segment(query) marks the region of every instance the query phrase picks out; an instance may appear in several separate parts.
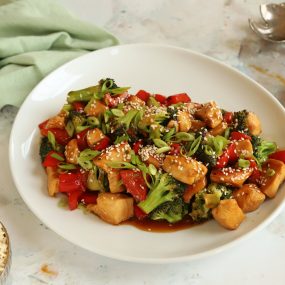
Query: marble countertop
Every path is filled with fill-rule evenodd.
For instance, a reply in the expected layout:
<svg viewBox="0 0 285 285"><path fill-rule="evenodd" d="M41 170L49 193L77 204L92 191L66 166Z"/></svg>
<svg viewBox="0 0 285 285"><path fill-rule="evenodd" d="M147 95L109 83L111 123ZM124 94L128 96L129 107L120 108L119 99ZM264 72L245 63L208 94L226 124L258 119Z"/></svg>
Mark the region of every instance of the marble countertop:
<svg viewBox="0 0 285 285"><path fill-rule="evenodd" d="M0 160L2 164L0 174L0 216L11 236L13 256L10 278L10 285L40 285L44 284L65 285L106 284L110 285L185 284L193 285L240 284L278 285L284 284L285 276L284 264L285 244L285 210L270 225L237 246L215 256L193 262L165 265L135 264L113 260L88 252L66 241L43 225L30 211L20 197L13 183L8 164L8 142L13 120L17 112L16 108L7 106L0 111ZM63 5L80 18L101 26L114 34L124 43L148 42L169 44L191 49L216 58L238 69L260 83L285 105L285 70L284 65L285 45L277 45L259 40L248 28L247 19L258 15L258 7L261 1L253 0L214 0L210 1L190 0L104 0L59 0Z"/></svg>

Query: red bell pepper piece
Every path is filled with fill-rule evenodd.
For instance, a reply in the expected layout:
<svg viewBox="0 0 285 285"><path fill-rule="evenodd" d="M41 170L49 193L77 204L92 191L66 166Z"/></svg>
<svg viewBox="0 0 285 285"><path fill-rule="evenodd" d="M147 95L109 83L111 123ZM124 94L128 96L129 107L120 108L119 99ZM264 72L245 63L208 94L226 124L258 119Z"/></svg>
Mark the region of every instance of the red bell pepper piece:
<svg viewBox="0 0 285 285"><path fill-rule="evenodd" d="M141 220L147 217L149 215L146 213L135 204L134 205L134 213L135 217L139 220Z"/></svg>
<svg viewBox="0 0 285 285"><path fill-rule="evenodd" d="M216 168L220 168L220 169L225 167L228 163L232 163L236 161L238 157L236 153L236 145L233 143L231 143L224 151L220 157L219 155L219 157L216 164Z"/></svg>
<svg viewBox="0 0 285 285"><path fill-rule="evenodd" d="M154 99L155 97L155 100L162 104L165 104L166 102L166 98L167 100L166 96L161 95L159 94L155 94Z"/></svg>
<svg viewBox="0 0 285 285"><path fill-rule="evenodd" d="M191 100L189 96L187 95L189 94L183 93L179 93L181 94L176 94L168 97L166 100L166 105L168 105L168 106L173 104L182 103L187 103L191 102Z"/></svg>
<svg viewBox="0 0 285 285"><path fill-rule="evenodd" d="M65 129L53 128L48 129L44 128L43 128L39 131L41 131L41 135L46 136L47 136L49 131L54 135L56 142L62 145L66 145L70 139L70 137Z"/></svg>
<svg viewBox="0 0 285 285"><path fill-rule="evenodd" d="M269 158L279 160L283 162L284 164L285 162L285 150L279 150L281 151L277 151L274 153L269 155Z"/></svg>
<svg viewBox="0 0 285 285"><path fill-rule="evenodd" d="M110 138L106 136L98 142L93 148L95 150L100 151L106 149L110 144Z"/></svg>
<svg viewBox="0 0 285 285"><path fill-rule="evenodd" d="M51 132L54 134L56 142L62 145L66 145L70 139L70 137L65 129L53 128L47 130Z"/></svg>
<svg viewBox="0 0 285 285"><path fill-rule="evenodd" d="M86 192L83 192L80 197L80 201L86 205L91 204L96 204L98 195L98 193L90 191Z"/></svg>
<svg viewBox="0 0 285 285"><path fill-rule="evenodd" d="M46 136L47 136L46 126L48 122L48 119L44 121L38 125L39 129L40 129L41 135Z"/></svg>
<svg viewBox="0 0 285 285"><path fill-rule="evenodd" d="M88 128L76 134L77 143L79 150L83 150L87 148L88 148L87 137L87 133L89 129L90 128Z"/></svg>
<svg viewBox="0 0 285 285"><path fill-rule="evenodd" d="M150 96L150 93L145 91L146 90L140 90L136 93L135 97L136 96L145 102L147 102Z"/></svg>
<svg viewBox="0 0 285 285"><path fill-rule="evenodd" d="M131 194L135 199L137 201L142 201L146 199L147 193L147 186L144 179L141 171L131 170L120 170L120 175L122 179L123 184L126 186L127 192Z"/></svg>
<svg viewBox="0 0 285 285"><path fill-rule="evenodd" d="M79 201L82 194L82 191L80 190L75 190L77 191L69 192L68 195L68 202L69 208L70 210L74 210L77 209L78 205L78 201Z"/></svg>
<svg viewBox="0 0 285 285"><path fill-rule="evenodd" d="M169 152L169 155L179 155L181 150L181 145L178 143L172 143L171 146L171 148Z"/></svg>
<svg viewBox="0 0 285 285"><path fill-rule="evenodd" d="M48 122L48 120L46 120L38 125L39 128L42 136L46 136L48 135L48 131L52 132L54 135L57 143L61 144L62 145L66 145L70 138L66 130L65 129L53 128L46 128L46 126Z"/></svg>
<svg viewBox="0 0 285 285"><path fill-rule="evenodd" d="M45 167L57 167L58 165L61 161L53 157L52 154L56 154L63 158L64 160L64 156L62 154L55 151L50 151L46 156L42 164Z"/></svg>
<svg viewBox="0 0 285 285"><path fill-rule="evenodd" d="M233 131L230 136L230 140L240 140L247 139L251 140L251 137L248 135L237 131Z"/></svg>
<svg viewBox="0 0 285 285"><path fill-rule="evenodd" d="M85 186L83 181L82 176L80 172L76 173L70 173L72 172L68 173L63 173L59 174L59 192L67 193L65 192L83 191L85 190Z"/></svg>
<svg viewBox="0 0 285 285"><path fill-rule="evenodd" d="M228 124L231 124L233 120L233 112L225 112L223 117L224 121Z"/></svg>
<svg viewBox="0 0 285 285"><path fill-rule="evenodd" d="M136 141L133 145L133 151L136 153L134 154L138 154L139 149L143 146L143 144L142 140L140 140Z"/></svg>
<svg viewBox="0 0 285 285"><path fill-rule="evenodd" d="M77 102L73 102L72 105L75 110L76 111L80 113L84 112L85 104L83 102L75 101Z"/></svg>

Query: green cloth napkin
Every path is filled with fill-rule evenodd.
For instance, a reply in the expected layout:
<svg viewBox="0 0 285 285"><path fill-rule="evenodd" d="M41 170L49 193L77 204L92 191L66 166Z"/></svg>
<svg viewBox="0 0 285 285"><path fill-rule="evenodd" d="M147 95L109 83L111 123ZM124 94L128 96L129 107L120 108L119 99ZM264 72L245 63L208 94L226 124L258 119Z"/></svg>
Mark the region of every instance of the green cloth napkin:
<svg viewBox="0 0 285 285"><path fill-rule="evenodd" d="M6 1L0 0L0 108L7 104L10 104L19 107L29 93L38 82L50 72L64 63L72 59L91 51L118 44L118 40L113 36L105 31L93 25L81 21L75 18L56 2L51 0L28 0Z"/></svg>

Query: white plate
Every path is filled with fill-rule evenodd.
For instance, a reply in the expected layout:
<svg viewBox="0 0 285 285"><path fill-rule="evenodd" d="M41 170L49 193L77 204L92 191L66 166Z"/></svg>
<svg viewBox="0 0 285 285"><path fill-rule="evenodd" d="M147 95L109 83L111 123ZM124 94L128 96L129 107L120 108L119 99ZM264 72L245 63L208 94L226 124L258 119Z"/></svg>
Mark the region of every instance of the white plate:
<svg viewBox="0 0 285 285"><path fill-rule="evenodd" d="M185 230L169 233L148 233L128 225L112 226L100 220L94 215L84 215L81 210L71 211L65 210L57 206L58 200L48 197L46 189L46 176L41 166L38 153L39 147L39 133L37 125L49 117L55 115L64 103L68 91L96 84L100 78L113 77L120 86L132 86L131 91L135 92L139 89L144 89L151 92L171 95L180 92L188 92L194 101L203 102L214 100L222 107L229 110L240 110L246 108L256 112L261 118L265 138L275 140L279 145L284 146L285 129L284 125L285 117L284 110L277 100L258 84L235 70L213 59L184 49L166 46L146 44L137 44L113 47L87 54L64 65L45 78L31 93L22 106L16 118L11 135L10 144L10 163L15 183L22 198L39 219L61 236L73 243L91 251L109 257L129 261L155 263L164 263L191 260L207 256L225 249L242 240L251 233L264 227L280 212L284 202L285 190L283 186L276 198L263 204L260 209L248 215L244 223L235 231L227 231L213 221Z"/></svg>

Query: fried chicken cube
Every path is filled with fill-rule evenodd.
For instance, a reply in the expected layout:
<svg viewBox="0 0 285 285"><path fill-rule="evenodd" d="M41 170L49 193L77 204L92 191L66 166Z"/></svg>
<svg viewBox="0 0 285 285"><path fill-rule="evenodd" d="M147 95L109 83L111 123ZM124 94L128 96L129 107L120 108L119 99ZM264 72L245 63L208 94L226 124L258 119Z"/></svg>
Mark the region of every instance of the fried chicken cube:
<svg viewBox="0 0 285 285"><path fill-rule="evenodd" d="M49 119L45 127L46 129L55 128L64 129L65 127L65 119L67 115L67 114L64 110L57 115Z"/></svg>
<svg viewBox="0 0 285 285"><path fill-rule="evenodd" d="M133 96L129 96L127 100L128 101L134 103L138 105L143 106L145 105L145 102L138 97L139 96L134 95Z"/></svg>
<svg viewBox="0 0 285 285"><path fill-rule="evenodd" d="M237 169L230 167L226 168L220 169L213 169L210 175L210 180L213 182L223 184L234 187L241 187L243 184L249 177L252 173L253 172L253 168L248 167L243 169L237 168Z"/></svg>
<svg viewBox="0 0 285 285"><path fill-rule="evenodd" d="M209 131L209 135L210 134L213 136L222 135L225 131L227 129L228 125L227 123L222 121L221 123L214 128Z"/></svg>
<svg viewBox="0 0 285 285"><path fill-rule="evenodd" d="M97 128L92 129L88 130L87 135L86 137L88 146L91 147L95 146L99 141L106 137L103 132L99 129Z"/></svg>
<svg viewBox="0 0 285 285"><path fill-rule="evenodd" d="M48 192L49 196L53 197L54 196L59 192L59 176L56 167L46 167L47 179L48 188Z"/></svg>
<svg viewBox="0 0 285 285"><path fill-rule="evenodd" d="M218 206L212 210L212 214L215 220L222 226L227 229L232 230L237 229L241 223L242 223L245 218L245 216L243 212L235 199L227 199L225 200L221 200Z"/></svg>
<svg viewBox="0 0 285 285"><path fill-rule="evenodd" d="M276 197L275 196L282 182L284 181L285 177L285 164L281 161L273 159L268 159L263 165L262 169L263 169L262 173L260 190L267 196L270 198Z"/></svg>
<svg viewBox="0 0 285 285"><path fill-rule="evenodd" d="M108 173L108 172L112 171L112 167L109 166L108 163L113 162L129 162L131 158L130 151L131 153L131 148L129 144L124 142L121 143L116 145L113 145L107 148L98 156L93 159L94 164L102 169L106 172Z"/></svg>
<svg viewBox="0 0 285 285"><path fill-rule="evenodd" d="M67 162L73 164L77 164L78 162L79 155L80 153L76 138L69 141L65 148L65 155Z"/></svg>
<svg viewBox="0 0 285 285"><path fill-rule="evenodd" d="M233 196L244 213L253 211L257 209L264 201L266 197L255 184L244 184L241 188L236 190L233 192Z"/></svg>
<svg viewBox="0 0 285 285"><path fill-rule="evenodd" d="M250 133L250 134L255 135L259 135L261 132L261 123L258 117L255 113L251 112L249 112L246 118L246 124L248 129Z"/></svg>
<svg viewBox="0 0 285 285"><path fill-rule="evenodd" d="M236 149L236 153L238 157L247 158L252 158L253 156L253 148L250 140L248 139L244 139L246 140L240 140L235 142Z"/></svg>
<svg viewBox="0 0 285 285"><path fill-rule="evenodd" d="M91 99L84 109L85 112L87 116L98 116L103 113L109 108L99 100L93 99Z"/></svg>
<svg viewBox="0 0 285 285"><path fill-rule="evenodd" d="M87 209L95 214L108 223L116 225L130 218L134 215L133 208L133 198L130 197L124 194L118 193L99 193L97 200L97 204L91 204L87 206Z"/></svg>
<svg viewBox="0 0 285 285"><path fill-rule="evenodd" d="M222 122L223 118L221 109L217 107L216 103L213 101L202 105L202 107L196 111L195 116L203 121L205 121L206 125L211 128L215 128L216 127Z"/></svg>
<svg viewBox="0 0 285 285"><path fill-rule="evenodd" d="M193 184L205 176L207 172L207 168L200 162L192 158L181 155L175 156L177 155L167 155L164 160L162 166L164 170L165 171L171 175L176 179L180 181L189 185Z"/></svg>
<svg viewBox="0 0 285 285"><path fill-rule="evenodd" d="M191 122L191 126L190 130L194 131L195 132L206 126L206 123L204 121L192 119Z"/></svg>
<svg viewBox="0 0 285 285"><path fill-rule="evenodd" d="M189 131L191 127L191 123L190 114L188 112L184 111L178 111L177 115L177 119L180 133L181 132L187 132Z"/></svg>

